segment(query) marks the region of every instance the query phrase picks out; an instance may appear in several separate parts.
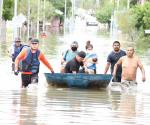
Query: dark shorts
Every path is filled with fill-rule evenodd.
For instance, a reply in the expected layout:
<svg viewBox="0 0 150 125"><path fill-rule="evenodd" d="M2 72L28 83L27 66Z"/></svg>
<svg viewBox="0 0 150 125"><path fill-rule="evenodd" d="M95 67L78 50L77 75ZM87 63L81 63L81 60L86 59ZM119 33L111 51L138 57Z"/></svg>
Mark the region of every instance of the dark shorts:
<svg viewBox="0 0 150 125"><path fill-rule="evenodd" d="M38 82L38 74L21 74L22 83L22 87L27 87L29 84L34 83L32 84L37 84Z"/></svg>
<svg viewBox="0 0 150 125"><path fill-rule="evenodd" d="M121 82L121 76L116 76L116 77L112 79L112 82Z"/></svg>
<svg viewBox="0 0 150 125"><path fill-rule="evenodd" d="M15 65L13 61L12 63L12 71L16 70L15 69Z"/></svg>

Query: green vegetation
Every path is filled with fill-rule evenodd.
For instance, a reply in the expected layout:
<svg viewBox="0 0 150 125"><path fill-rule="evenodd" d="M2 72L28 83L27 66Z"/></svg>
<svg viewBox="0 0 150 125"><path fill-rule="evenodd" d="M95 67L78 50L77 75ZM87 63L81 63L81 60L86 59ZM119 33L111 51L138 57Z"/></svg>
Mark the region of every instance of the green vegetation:
<svg viewBox="0 0 150 125"><path fill-rule="evenodd" d="M115 19L117 20L117 25L119 30L128 37L128 40L135 42L136 40L136 42L140 41L147 44L148 43L150 43L146 41L150 41L150 36L144 34L144 30L150 29L150 0L145 0L145 1L144 5L139 4L139 0L130 0L130 3L126 3L129 1L125 0L99 0L99 5L94 3L98 1L96 0L76 0L76 7L81 7L81 8L93 11L98 21L103 24L110 24L112 15L115 15ZM58 17L62 23L64 19L65 4L65 0L45 0L45 8L44 5L44 0L39 0L40 2L39 13L40 21L41 23L44 19L46 22L50 22L54 17ZM13 16L14 0L4 0L3 13L3 19L6 20L11 20ZM37 9L38 7L37 0L30 0L30 21L34 24L36 25L37 19ZM18 14L22 13L23 14L27 17L28 7L28 1L26 0L18 0ZM72 1L70 0L66 0L67 2L67 9L66 7L67 12L67 16L68 18L71 14ZM57 10L63 13L64 14L60 14L55 10ZM129 7L128 9L128 4L130 5Z"/></svg>
<svg viewBox="0 0 150 125"><path fill-rule="evenodd" d="M46 17L45 15L46 20L49 20L56 16L61 18L63 22L63 16L65 15L58 14L56 11L56 9L62 12L63 13L64 13L65 7L65 1L63 0L45 0L45 8L44 5L44 0L39 0L40 2L40 8L39 6L40 14L40 20L44 19L43 18L43 13L45 13ZM6 20L11 20L14 14L13 15L14 11L14 0L4 0L3 11L3 19ZM37 12L38 4L37 0L30 0L30 9L31 7L30 12L31 20L34 22L36 22L37 18ZM26 0L18 0L18 8L17 10L19 15L21 13L25 15L26 16L27 16L28 8L28 1ZM67 0L67 11L68 15L71 7L71 0Z"/></svg>
<svg viewBox="0 0 150 125"><path fill-rule="evenodd" d="M3 16L2 14L3 20L11 20L13 16L13 11L14 13L13 8L13 4L14 6L13 1L15 0L4 0L3 3Z"/></svg>
<svg viewBox="0 0 150 125"><path fill-rule="evenodd" d="M107 3L107 7L105 2L104 6L100 6L97 11L96 14L97 20L101 23L110 23L111 15L112 15L113 5L112 3Z"/></svg>
<svg viewBox="0 0 150 125"><path fill-rule="evenodd" d="M129 40L134 42L145 44L145 45L143 46L148 47L148 44L150 44L150 36L144 34L144 30L150 29L150 2L146 2L143 6L141 5L136 5L129 9L128 11L118 12L118 22L120 30L124 33L128 35Z"/></svg>
<svg viewBox="0 0 150 125"><path fill-rule="evenodd" d="M87 10L92 8L93 9L94 9L96 5L95 6L96 1L94 0L80 0L79 5L80 8L83 8Z"/></svg>
<svg viewBox="0 0 150 125"><path fill-rule="evenodd" d="M137 34L137 30L135 26L136 20L136 16L130 11L121 11L123 12L118 12L117 15L117 17L119 28L122 32L122 33L127 35L127 36L130 40L131 41L136 41L134 40L138 37L135 37L135 34Z"/></svg>
<svg viewBox="0 0 150 125"><path fill-rule="evenodd" d="M143 6L137 5L135 7L131 8L132 13L135 15L136 20L135 27L138 29L150 29L150 3L145 3Z"/></svg>
<svg viewBox="0 0 150 125"><path fill-rule="evenodd" d="M55 9L59 10L64 13L65 11L65 0L47 0L53 5L54 9ZM69 17L70 14L71 7L72 5L71 0L66 0L66 11L68 12L66 12ZM61 22L64 21L64 15L65 14L61 15L57 13L53 13L54 15L52 16L59 17L61 20Z"/></svg>
<svg viewBox="0 0 150 125"><path fill-rule="evenodd" d="M146 44L142 46L148 47L150 43L150 35L148 35L144 34L144 30L150 29L150 2L149 0L145 0L144 5L139 4L139 0L130 0L130 2L131 3L127 3L127 0L120 0L119 3L120 4L117 4L117 0L112 0L108 1L102 0L101 3L96 11L96 16L98 21L103 24L109 24L111 19L111 16L114 15L118 28L126 37L128 41L136 42L138 44L143 43L141 44ZM128 8L128 4L129 4L129 9L126 8Z"/></svg>

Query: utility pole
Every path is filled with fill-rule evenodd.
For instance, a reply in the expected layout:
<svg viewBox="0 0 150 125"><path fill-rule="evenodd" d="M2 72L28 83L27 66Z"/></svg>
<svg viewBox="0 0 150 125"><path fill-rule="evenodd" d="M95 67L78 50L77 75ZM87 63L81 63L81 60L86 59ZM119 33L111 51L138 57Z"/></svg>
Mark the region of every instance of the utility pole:
<svg viewBox="0 0 150 125"><path fill-rule="evenodd" d="M117 11L119 9L120 1L121 0L117 0Z"/></svg>
<svg viewBox="0 0 150 125"><path fill-rule="evenodd" d="M36 37L39 38L39 10L40 4L40 0L38 0L38 1L37 5L38 3L37 8L37 32Z"/></svg>
<svg viewBox="0 0 150 125"><path fill-rule="evenodd" d="M18 17L17 16L17 4L18 0L13 1L15 2L14 5L14 18ZM17 27L15 25L14 30L14 38L17 37Z"/></svg>
<svg viewBox="0 0 150 125"><path fill-rule="evenodd" d="M96 0L96 7L98 7L100 2L98 1L100 0Z"/></svg>
<svg viewBox="0 0 150 125"><path fill-rule="evenodd" d="M130 0L127 0L127 9L131 8L130 7Z"/></svg>
<svg viewBox="0 0 150 125"><path fill-rule="evenodd" d="M28 14L27 27L27 41L30 35L30 0L28 0Z"/></svg>
<svg viewBox="0 0 150 125"><path fill-rule="evenodd" d="M1 37L1 33L2 21L2 17L3 5L3 0L0 0L0 39ZM1 38L0 40L1 42Z"/></svg>
<svg viewBox="0 0 150 125"><path fill-rule="evenodd" d="M1 25L2 17L3 5L3 0L0 0L0 23Z"/></svg>
<svg viewBox="0 0 150 125"><path fill-rule="evenodd" d="M45 2L47 1L44 0L43 7L43 32L45 32Z"/></svg>
<svg viewBox="0 0 150 125"><path fill-rule="evenodd" d="M64 38L66 34L66 14L67 8L66 10L67 6L67 0L65 0L65 5L64 18Z"/></svg>
<svg viewBox="0 0 150 125"><path fill-rule="evenodd" d="M74 31L75 19L74 17L75 13L74 15L75 10L74 12L75 8L75 0L72 0L72 15L71 26L71 30Z"/></svg>

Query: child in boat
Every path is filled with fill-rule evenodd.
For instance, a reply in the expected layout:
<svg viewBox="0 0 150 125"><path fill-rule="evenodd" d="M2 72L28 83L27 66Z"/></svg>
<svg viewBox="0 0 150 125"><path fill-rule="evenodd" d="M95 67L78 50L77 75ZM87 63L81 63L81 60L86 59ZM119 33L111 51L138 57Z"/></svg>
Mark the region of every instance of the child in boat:
<svg viewBox="0 0 150 125"><path fill-rule="evenodd" d="M93 52L93 45L91 44L90 43L87 47L87 51L86 56L84 62L85 73L92 74L96 74L96 65L98 62L97 54Z"/></svg>

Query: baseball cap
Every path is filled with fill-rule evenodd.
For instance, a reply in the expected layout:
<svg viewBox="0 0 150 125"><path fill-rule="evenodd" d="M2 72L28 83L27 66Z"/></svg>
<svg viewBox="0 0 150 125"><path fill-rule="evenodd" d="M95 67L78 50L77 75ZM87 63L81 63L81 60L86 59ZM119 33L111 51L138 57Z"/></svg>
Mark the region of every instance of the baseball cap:
<svg viewBox="0 0 150 125"><path fill-rule="evenodd" d="M80 58L85 58L86 54L84 51L80 51L78 54L78 56L82 57Z"/></svg>
<svg viewBox="0 0 150 125"><path fill-rule="evenodd" d="M33 39L32 38L31 43L39 43L39 40L37 39Z"/></svg>
<svg viewBox="0 0 150 125"><path fill-rule="evenodd" d="M73 41L71 44L71 47L78 47L78 42L77 41Z"/></svg>
<svg viewBox="0 0 150 125"><path fill-rule="evenodd" d="M31 41L32 39L32 37L30 37L29 36L28 41Z"/></svg>
<svg viewBox="0 0 150 125"><path fill-rule="evenodd" d="M15 42L21 42L21 39L18 37L16 37L15 40Z"/></svg>

